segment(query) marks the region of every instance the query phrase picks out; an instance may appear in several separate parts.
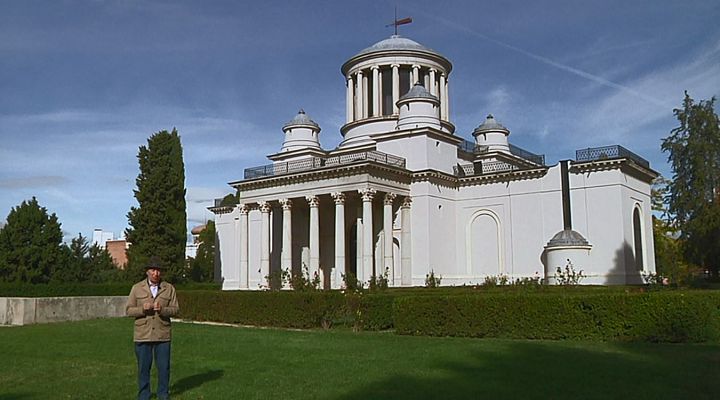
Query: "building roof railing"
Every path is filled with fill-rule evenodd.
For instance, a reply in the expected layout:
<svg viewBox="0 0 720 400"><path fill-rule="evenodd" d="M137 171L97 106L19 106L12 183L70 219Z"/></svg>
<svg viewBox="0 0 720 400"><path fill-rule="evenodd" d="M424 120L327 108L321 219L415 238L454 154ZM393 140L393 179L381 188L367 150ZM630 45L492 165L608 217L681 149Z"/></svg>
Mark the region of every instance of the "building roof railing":
<svg viewBox="0 0 720 400"><path fill-rule="evenodd" d="M405 168L407 161L403 158L377 151L367 151L363 152L353 153L327 157L318 157L314 156L306 159L284 162L280 162L262 166L244 169L244 179L254 179L282 175L313 170L331 166L337 166L360 162L370 161L378 163L401 168Z"/></svg>
<svg viewBox="0 0 720 400"><path fill-rule="evenodd" d="M545 156L541 154L536 154L523 149L513 144L509 144L510 153L525 160L529 161L535 164L545 166ZM482 154L488 152L488 146L484 145L480 145L468 140L463 140L458 146L459 149L467 153L478 154Z"/></svg>
<svg viewBox="0 0 720 400"><path fill-rule="evenodd" d="M627 149L619 145L608 146L582 149L576 151L576 161L592 161L621 158L626 158L631 160L643 167L650 169L650 164L648 161Z"/></svg>

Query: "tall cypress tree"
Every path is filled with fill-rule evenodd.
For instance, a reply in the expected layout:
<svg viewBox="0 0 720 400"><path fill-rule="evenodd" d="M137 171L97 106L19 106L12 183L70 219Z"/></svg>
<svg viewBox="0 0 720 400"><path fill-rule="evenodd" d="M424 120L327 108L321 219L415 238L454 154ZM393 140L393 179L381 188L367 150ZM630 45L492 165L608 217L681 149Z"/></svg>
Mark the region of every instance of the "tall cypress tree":
<svg viewBox="0 0 720 400"><path fill-rule="evenodd" d="M133 191L139 207L131 207L128 217L130 228L126 229L126 236L130 244L128 251L128 266L131 276L139 279L145 266L151 257L157 256L165 268L164 278L172 282L182 281L185 261L185 250L187 230L186 224L185 177L181 143L177 130L173 128L173 132L161 131L154 134L148 139L147 146L140 146L138 154L140 172L136 180L137 189Z"/></svg>

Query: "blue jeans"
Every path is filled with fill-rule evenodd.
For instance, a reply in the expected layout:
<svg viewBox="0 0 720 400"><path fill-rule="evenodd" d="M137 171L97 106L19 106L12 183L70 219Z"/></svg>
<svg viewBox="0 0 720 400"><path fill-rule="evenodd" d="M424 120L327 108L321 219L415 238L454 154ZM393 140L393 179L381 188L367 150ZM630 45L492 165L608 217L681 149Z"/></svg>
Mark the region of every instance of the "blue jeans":
<svg viewBox="0 0 720 400"><path fill-rule="evenodd" d="M164 342L135 342L135 350L138 366L138 400L149 400L151 396L150 385L150 373L154 357L158 374L158 380L157 395L158 399L167 399L169 395L170 359L171 348L170 341Z"/></svg>

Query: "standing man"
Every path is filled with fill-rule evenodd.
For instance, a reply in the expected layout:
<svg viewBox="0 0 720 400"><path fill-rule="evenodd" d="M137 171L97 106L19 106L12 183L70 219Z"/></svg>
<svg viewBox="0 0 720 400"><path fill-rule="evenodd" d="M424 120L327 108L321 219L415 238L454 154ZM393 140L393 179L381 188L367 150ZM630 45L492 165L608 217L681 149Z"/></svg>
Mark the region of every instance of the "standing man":
<svg viewBox="0 0 720 400"><path fill-rule="evenodd" d="M175 289L171 284L160 280L163 269L158 258L152 257L146 268L147 277L133 286L129 295L126 307L126 315L135 318L134 325L134 343L138 369L138 400L150 400L150 373L154 357L158 374L158 380L157 395L158 399L169 399L169 388L171 341L171 317L177 315L179 308Z"/></svg>

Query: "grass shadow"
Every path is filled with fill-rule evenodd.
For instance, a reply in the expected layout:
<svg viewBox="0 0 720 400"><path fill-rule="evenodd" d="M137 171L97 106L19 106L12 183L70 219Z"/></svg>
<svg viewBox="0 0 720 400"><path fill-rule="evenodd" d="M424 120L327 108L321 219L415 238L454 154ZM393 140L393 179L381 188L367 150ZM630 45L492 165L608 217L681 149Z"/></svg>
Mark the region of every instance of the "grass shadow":
<svg viewBox="0 0 720 400"><path fill-rule="evenodd" d="M171 391L173 395L178 395L186 391L199 387L208 382L220 379L224 376L224 370L211 370L205 372L184 377L175 382L172 386Z"/></svg>
<svg viewBox="0 0 720 400"><path fill-rule="evenodd" d="M611 398L660 399L685 398L686 393L703 393L697 399L713 399L717 391L711 378L720 371L720 366L707 371L707 387L691 390L687 385L691 380L677 372L678 367L696 374L720 354L718 346L688 348L696 353L709 352L706 365L695 364L691 358L681 360L668 358L672 353L666 351L666 347L647 345L638 346L619 344L610 351L606 349L598 351L578 347L571 344L559 346L545 343L511 342L494 351L472 351L471 360L438 363L432 368L432 372L423 377L389 371L385 378L336 398L347 400L386 399L603 399ZM662 381L676 383L673 385L657 384Z"/></svg>
<svg viewBox="0 0 720 400"><path fill-rule="evenodd" d="M29 394L23 393L8 393L4 394L0 394L0 400L19 400L32 398L33 397Z"/></svg>

